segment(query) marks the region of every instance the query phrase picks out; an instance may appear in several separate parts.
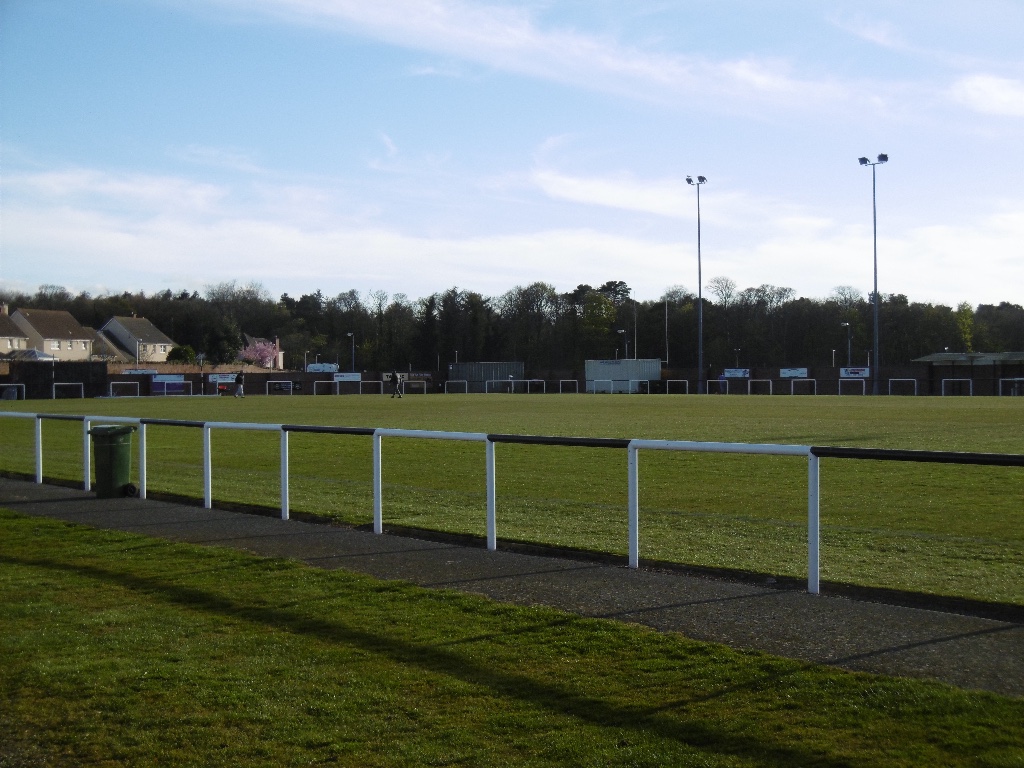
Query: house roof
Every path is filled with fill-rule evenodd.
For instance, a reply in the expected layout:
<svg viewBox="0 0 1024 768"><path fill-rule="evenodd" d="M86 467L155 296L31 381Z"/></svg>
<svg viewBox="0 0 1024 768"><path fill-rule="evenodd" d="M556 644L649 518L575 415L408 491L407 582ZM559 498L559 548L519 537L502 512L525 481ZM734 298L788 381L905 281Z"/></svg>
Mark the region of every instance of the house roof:
<svg viewBox="0 0 1024 768"><path fill-rule="evenodd" d="M92 353L94 357L105 358L111 358L119 362L130 362L134 360L134 357L117 345L115 340L101 332L97 332L90 328L87 328L93 335Z"/></svg>
<svg viewBox="0 0 1024 768"><path fill-rule="evenodd" d="M0 313L0 337L5 338L20 338L27 339L25 332L7 315Z"/></svg>
<svg viewBox="0 0 1024 768"><path fill-rule="evenodd" d="M135 317L121 317L115 316L100 330L105 330L114 321L121 325L132 337L142 343L149 344L158 344L177 345L173 341L155 326L152 322L145 318Z"/></svg>
<svg viewBox="0 0 1024 768"><path fill-rule="evenodd" d="M31 309L22 308L16 311L16 315L20 314L43 339L56 339L87 340L92 337L71 314L64 310L53 310Z"/></svg>

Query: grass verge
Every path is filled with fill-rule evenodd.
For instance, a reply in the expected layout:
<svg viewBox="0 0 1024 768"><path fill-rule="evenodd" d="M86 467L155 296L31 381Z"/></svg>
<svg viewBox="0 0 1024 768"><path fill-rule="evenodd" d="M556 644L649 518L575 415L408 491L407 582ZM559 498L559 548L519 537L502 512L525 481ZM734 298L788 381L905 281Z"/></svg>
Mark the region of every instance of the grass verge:
<svg viewBox="0 0 1024 768"><path fill-rule="evenodd" d="M434 591L220 549L196 547L0 512L0 688L2 692L0 765L469 765L792 766L1020 765L1024 757L1024 702L930 683L852 673L726 648L610 621L584 619L549 609L512 607L457 593Z"/></svg>

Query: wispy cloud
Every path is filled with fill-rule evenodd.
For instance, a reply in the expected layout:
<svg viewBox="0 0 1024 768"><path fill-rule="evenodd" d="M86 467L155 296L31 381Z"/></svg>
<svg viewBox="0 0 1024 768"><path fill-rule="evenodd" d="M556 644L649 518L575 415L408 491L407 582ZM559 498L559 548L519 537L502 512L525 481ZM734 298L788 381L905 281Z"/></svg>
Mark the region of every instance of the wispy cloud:
<svg viewBox="0 0 1024 768"><path fill-rule="evenodd" d="M975 111L986 114L1019 117L1024 117L1024 83L1019 80L1005 78L987 74L978 74L963 77L954 82L949 91L951 99Z"/></svg>
<svg viewBox="0 0 1024 768"><path fill-rule="evenodd" d="M264 173L266 171L256 163L244 152L240 150L227 148L196 145L192 144L172 152L175 156L187 162L203 166L254 174Z"/></svg>
<svg viewBox="0 0 1024 768"><path fill-rule="evenodd" d="M682 95L712 94L739 100L759 99L768 105L806 105L849 97L845 88L836 82L793 74L784 61L746 57L735 60L717 61L693 54L660 52L631 47L609 37L575 30L543 27L527 7L468 2L464 0L390 0L383 2L352 0L219 0L220 4L242 13L262 13L287 22L334 28L459 61L468 61L501 70L597 90L606 90L635 97L670 102Z"/></svg>

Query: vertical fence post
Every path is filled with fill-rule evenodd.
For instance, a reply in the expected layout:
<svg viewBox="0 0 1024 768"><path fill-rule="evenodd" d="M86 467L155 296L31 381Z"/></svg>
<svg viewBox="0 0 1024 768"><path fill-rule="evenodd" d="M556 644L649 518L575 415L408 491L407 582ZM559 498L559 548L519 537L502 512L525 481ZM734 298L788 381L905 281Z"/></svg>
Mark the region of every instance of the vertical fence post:
<svg viewBox="0 0 1024 768"><path fill-rule="evenodd" d="M628 481L628 547L629 567L635 569L639 567L639 535L638 530L639 526L638 471L638 450L632 439L627 447Z"/></svg>
<svg viewBox="0 0 1024 768"><path fill-rule="evenodd" d="M35 422L35 452L36 484L42 484L43 480L43 465L42 442L42 419L37 415Z"/></svg>
<svg viewBox="0 0 1024 768"><path fill-rule="evenodd" d="M819 483L819 457L809 452L808 459L808 592L812 594L819 594L820 590L819 576L820 566L819 554L820 536Z"/></svg>
<svg viewBox="0 0 1024 768"><path fill-rule="evenodd" d="M139 422L139 498L144 500L147 496L147 457L146 424L141 419Z"/></svg>
<svg viewBox="0 0 1024 768"><path fill-rule="evenodd" d="M89 440L90 436L89 434L91 422L87 417L83 421L83 489L87 492L91 490L91 454Z"/></svg>
<svg viewBox="0 0 1024 768"><path fill-rule="evenodd" d="M373 493L374 499L373 518L374 533L379 534L383 533L382 524L382 454L381 435L375 430L373 437Z"/></svg>
<svg viewBox="0 0 1024 768"><path fill-rule="evenodd" d="M485 441L486 451L486 497L487 511L486 515L487 545L488 550L493 551L497 550L496 529L496 487L495 464L495 443L489 439Z"/></svg>
<svg viewBox="0 0 1024 768"><path fill-rule="evenodd" d="M289 475L289 458L288 431L282 427L280 435L280 468L281 476L280 480L281 484L281 520L288 520L290 516Z"/></svg>
<svg viewBox="0 0 1024 768"><path fill-rule="evenodd" d="M204 424L203 428L203 467L204 489L204 507L207 509L212 509L212 466L211 443L211 429L208 425Z"/></svg>

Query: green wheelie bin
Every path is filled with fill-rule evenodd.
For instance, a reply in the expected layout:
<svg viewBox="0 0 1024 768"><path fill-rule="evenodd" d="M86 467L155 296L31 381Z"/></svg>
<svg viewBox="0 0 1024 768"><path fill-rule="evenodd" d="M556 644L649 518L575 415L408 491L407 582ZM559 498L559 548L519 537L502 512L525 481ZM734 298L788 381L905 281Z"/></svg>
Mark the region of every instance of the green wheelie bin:
<svg viewBox="0 0 1024 768"><path fill-rule="evenodd" d="M100 425L90 429L94 451L96 480L95 487L98 498L112 498L135 495L136 489L130 482L131 456L131 435L136 430L135 426L111 425Z"/></svg>

